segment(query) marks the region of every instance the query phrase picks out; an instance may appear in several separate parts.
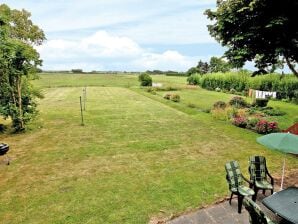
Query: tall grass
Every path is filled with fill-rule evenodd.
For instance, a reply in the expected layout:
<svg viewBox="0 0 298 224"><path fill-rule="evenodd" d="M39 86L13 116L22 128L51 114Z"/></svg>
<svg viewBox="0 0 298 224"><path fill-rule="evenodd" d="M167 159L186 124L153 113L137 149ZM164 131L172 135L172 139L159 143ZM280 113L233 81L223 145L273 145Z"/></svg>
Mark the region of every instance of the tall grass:
<svg viewBox="0 0 298 224"><path fill-rule="evenodd" d="M234 89L239 92L246 91L251 88L251 89L255 89L265 91L275 91L279 93L280 98L291 98L296 97L295 93L298 89L298 79L292 75L283 76L276 74L271 74L254 77L250 77L247 73L214 73L212 74L208 74L201 77L199 82L202 87L208 89L213 90L217 88L220 88L224 90L229 90Z"/></svg>

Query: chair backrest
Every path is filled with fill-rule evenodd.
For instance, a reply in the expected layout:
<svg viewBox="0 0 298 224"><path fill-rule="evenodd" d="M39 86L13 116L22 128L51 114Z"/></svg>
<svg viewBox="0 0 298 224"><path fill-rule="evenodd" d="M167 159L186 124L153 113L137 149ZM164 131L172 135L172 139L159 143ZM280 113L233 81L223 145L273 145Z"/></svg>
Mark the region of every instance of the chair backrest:
<svg viewBox="0 0 298 224"><path fill-rule="evenodd" d="M266 179L266 161L265 157L261 156L251 156L249 159L249 167L250 179L252 182L257 181L267 180Z"/></svg>
<svg viewBox="0 0 298 224"><path fill-rule="evenodd" d="M250 199L249 197L245 197L243 201L243 204L247 211L248 211L250 218L250 223L253 224L267 224L272 223L269 218L266 217L266 216L257 204Z"/></svg>
<svg viewBox="0 0 298 224"><path fill-rule="evenodd" d="M225 168L227 175L227 179L229 186L230 189L234 188L237 189L238 187L239 186L243 184L243 180L242 175L240 169L240 167L237 161L231 161L225 164Z"/></svg>

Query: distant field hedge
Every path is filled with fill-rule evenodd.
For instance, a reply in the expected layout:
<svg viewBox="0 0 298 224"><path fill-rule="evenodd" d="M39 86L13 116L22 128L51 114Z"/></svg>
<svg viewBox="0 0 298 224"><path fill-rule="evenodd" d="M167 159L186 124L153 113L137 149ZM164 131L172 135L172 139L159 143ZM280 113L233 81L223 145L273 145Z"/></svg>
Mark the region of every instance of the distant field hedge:
<svg viewBox="0 0 298 224"><path fill-rule="evenodd" d="M215 90L217 88L221 88L219 89L229 91L232 89L236 90L237 92L241 92L246 91L251 88L252 89L260 90L265 91L274 91L278 92L279 98L298 98L298 80L295 76L291 75L286 75L282 77L281 75L277 74L273 74L263 75L255 77L251 77L247 74L243 73L215 73L211 74L202 75L199 79L199 85L203 88L211 90Z"/></svg>

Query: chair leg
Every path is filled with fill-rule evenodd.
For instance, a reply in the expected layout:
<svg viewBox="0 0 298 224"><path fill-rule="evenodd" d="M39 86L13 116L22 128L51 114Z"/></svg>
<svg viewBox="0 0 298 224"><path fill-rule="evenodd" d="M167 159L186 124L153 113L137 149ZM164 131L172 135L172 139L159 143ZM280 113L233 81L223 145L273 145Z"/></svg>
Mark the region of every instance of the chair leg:
<svg viewBox="0 0 298 224"><path fill-rule="evenodd" d="M260 190L256 187L254 187L255 194L252 196L252 200L255 202L257 198L258 190Z"/></svg>
<svg viewBox="0 0 298 224"><path fill-rule="evenodd" d="M229 201L230 206L231 205L232 197L233 197L233 193L232 191Z"/></svg>
<svg viewBox="0 0 298 224"><path fill-rule="evenodd" d="M263 195L265 195L266 191L267 190L263 189Z"/></svg>
<svg viewBox="0 0 298 224"><path fill-rule="evenodd" d="M238 212L240 215L242 206L243 199L244 197L242 195L238 195Z"/></svg>

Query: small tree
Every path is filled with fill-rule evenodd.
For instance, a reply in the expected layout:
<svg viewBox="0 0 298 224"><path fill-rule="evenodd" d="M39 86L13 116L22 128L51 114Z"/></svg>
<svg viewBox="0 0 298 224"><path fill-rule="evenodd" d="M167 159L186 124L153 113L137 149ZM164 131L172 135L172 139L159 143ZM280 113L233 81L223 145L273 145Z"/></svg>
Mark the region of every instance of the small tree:
<svg viewBox="0 0 298 224"><path fill-rule="evenodd" d="M32 46L41 44L45 37L42 31L36 26L32 22L29 18L31 16L29 12L25 11L12 10L6 5L0 5L0 77L0 114L6 118L11 117L14 129L17 131L24 130L26 122L30 121L36 112L36 104L34 100L34 96L41 96L38 91L34 90L29 80L35 77L37 66L41 65L41 61L37 52Z"/></svg>
<svg viewBox="0 0 298 224"><path fill-rule="evenodd" d="M140 85L143 86L152 86L152 78L146 73L142 73L144 74L140 74L138 78L140 82Z"/></svg>
<svg viewBox="0 0 298 224"><path fill-rule="evenodd" d="M222 73L230 71L231 67L232 67L229 62L224 61L222 58L212 57L211 57L209 65L209 68L210 72L216 73L217 72L224 72Z"/></svg>

